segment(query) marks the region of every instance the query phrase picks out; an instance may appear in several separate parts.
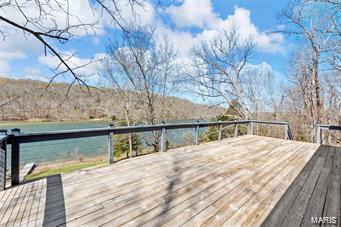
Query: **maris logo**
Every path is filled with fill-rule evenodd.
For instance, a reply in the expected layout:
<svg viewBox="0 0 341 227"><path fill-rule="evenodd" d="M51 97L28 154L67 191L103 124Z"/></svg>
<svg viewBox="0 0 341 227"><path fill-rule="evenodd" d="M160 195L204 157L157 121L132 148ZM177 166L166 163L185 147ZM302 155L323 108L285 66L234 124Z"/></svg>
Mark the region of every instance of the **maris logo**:
<svg viewBox="0 0 341 227"><path fill-rule="evenodd" d="M336 217L311 217L312 224L326 224L337 225L338 220L337 219Z"/></svg>

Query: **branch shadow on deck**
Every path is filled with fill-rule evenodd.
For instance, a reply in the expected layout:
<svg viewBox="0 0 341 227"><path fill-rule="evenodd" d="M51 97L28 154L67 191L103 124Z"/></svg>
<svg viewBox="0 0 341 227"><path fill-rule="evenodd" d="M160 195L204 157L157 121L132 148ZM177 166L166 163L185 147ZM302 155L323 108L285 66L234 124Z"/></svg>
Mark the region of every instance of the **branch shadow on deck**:
<svg viewBox="0 0 341 227"><path fill-rule="evenodd" d="M167 212L171 209L171 205L173 200L177 198L176 197L173 191L175 186L181 182L180 178L181 178L182 173L184 170L180 166L181 155L176 155L171 157L173 158L172 163L173 168L170 174L169 181L166 191L167 190L166 196L164 198L164 204L161 211L158 216L159 216L158 222L159 223L154 226L161 226L164 221L167 217ZM150 220L144 220L140 222L138 226L142 226L146 222Z"/></svg>
<svg viewBox="0 0 341 227"><path fill-rule="evenodd" d="M60 174L55 174L57 175L53 175L46 178L46 192L45 209L43 222L43 226L47 226L52 224L52 222L54 226L61 226L65 225L66 221L65 208L65 200L63 190L63 186L62 179Z"/></svg>

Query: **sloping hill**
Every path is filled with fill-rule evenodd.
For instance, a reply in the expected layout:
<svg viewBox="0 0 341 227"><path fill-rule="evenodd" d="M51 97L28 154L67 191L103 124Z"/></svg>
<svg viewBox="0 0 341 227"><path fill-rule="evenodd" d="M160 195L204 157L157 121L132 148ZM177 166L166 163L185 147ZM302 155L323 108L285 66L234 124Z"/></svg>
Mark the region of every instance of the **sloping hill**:
<svg viewBox="0 0 341 227"><path fill-rule="evenodd" d="M54 120L83 120L97 118L110 118L114 115L118 118L124 118L124 111L122 108L123 98L118 95L112 95L109 89L90 89L90 93L78 86L73 86L67 98L65 95L70 85L63 83L53 83L47 89L47 83L41 81L31 80L18 80L3 78L0 77L0 120L27 120L31 119ZM222 113L224 109L220 107L210 107L194 103L188 100L174 97L166 97L165 111L167 114L166 120L177 119L210 119ZM132 113L133 120L140 120L143 116L146 110L137 106ZM160 116L161 109L156 109L157 116Z"/></svg>

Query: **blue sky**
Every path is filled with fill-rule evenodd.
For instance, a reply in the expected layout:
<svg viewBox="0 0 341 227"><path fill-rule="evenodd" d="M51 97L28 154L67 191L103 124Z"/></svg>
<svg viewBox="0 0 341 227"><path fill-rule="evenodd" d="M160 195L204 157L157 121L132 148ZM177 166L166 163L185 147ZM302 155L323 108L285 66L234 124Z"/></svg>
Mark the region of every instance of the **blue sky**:
<svg viewBox="0 0 341 227"><path fill-rule="evenodd" d="M251 36L256 38L257 50L256 56L252 60L252 64L265 64L272 68L280 79L284 81L285 68L288 54L294 46L295 42L280 34L270 34L266 32L277 27L277 14L290 2L285 0L280 1L266 0L178 0L173 4L168 4L165 9L155 8L152 2L147 2L147 6L142 10L136 10L140 14L138 22L145 25L155 24L158 30L155 35L166 35L178 50L180 59L189 59L189 49L202 41L208 40L211 36L217 33L220 28L228 29L233 26L240 30L241 35L246 37ZM0 41L0 75L12 78L22 78L43 79L40 75L52 75L48 68L56 65L56 59L49 56L44 56L44 47L32 37L25 38L22 33L12 28L7 28L9 36ZM95 15L91 15L86 5L87 0L71 1L75 15L80 15L81 19L88 21L98 20L100 24L96 35L80 33L66 44L61 45L52 41L58 48L66 54L71 53L76 53L74 63L75 65L83 63L93 58L97 59L105 55L105 46L109 38L115 35L115 28L110 24L105 16L101 15L99 19ZM15 12L1 10L0 14L21 22ZM93 65L83 70L87 73L96 73L97 66ZM129 17L129 12L123 12Z"/></svg>

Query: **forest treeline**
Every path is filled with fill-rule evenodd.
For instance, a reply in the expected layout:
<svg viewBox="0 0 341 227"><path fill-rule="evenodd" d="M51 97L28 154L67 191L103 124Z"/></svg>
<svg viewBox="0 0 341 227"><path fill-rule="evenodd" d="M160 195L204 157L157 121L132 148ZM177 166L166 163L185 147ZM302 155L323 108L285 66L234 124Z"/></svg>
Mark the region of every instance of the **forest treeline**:
<svg viewBox="0 0 341 227"><path fill-rule="evenodd" d="M34 80L17 80L4 78L0 78L0 99L2 103L0 115L0 120L28 120L32 119L49 120L82 120L102 118L112 120L112 118L121 119L125 119L125 112L121 107L123 102L125 102L124 98L118 93L108 89L99 89L90 88L90 93L84 88L77 86L73 86L67 96L65 96L70 85L63 83L52 83L48 88L48 83ZM164 120L199 119L203 118L208 119L213 118L225 110L220 107L211 107L194 103L188 100L175 97L168 97L164 99L167 115ZM131 113L131 120L138 121L142 119L145 111L141 108L136 108ZM160 115L161 109L156 108L156 115Z"/></svg>

